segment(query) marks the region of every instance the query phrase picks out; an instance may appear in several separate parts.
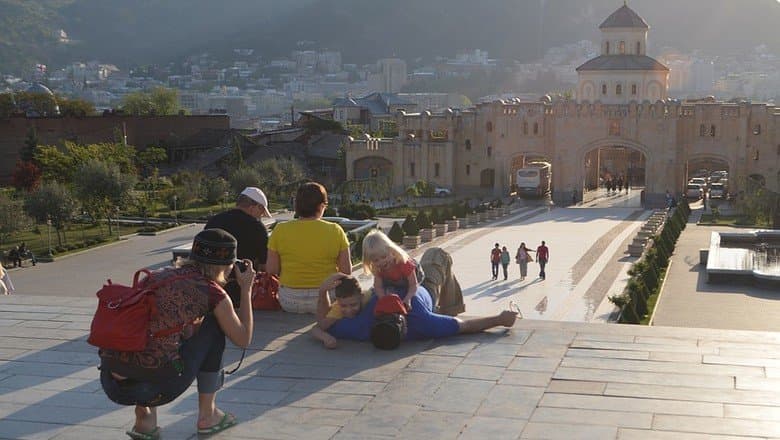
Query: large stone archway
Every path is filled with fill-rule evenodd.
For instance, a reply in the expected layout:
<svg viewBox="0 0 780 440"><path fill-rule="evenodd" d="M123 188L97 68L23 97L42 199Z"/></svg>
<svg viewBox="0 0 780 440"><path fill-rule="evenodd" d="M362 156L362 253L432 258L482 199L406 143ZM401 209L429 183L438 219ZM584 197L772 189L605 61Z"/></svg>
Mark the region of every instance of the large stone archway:
<svg viewBox="0 0 780 440"><path fill-rule="evenodd" d="M667 181L666 175L659 179L656 171L657 167L652 161L658 160L646 146L633 140L615 137L608 137L600 139L566 150L559 152L553 164L553 169L557 168L559 172L553 174L554 181L553 199L557 204L568 205L574 199L582 202L584 193L597 189L599 181L605 170L616 177L622 175L625 180L631 179L632 187L643 186L648 195L664 184L658 180ZM598 163L598 155L593 153L601 150L614 152L624 150L624 160L601 158L610 162L606 167L604 163ZM664 191L661 189L659 196L662 204Z"/></svg>
<svg viewBox="0 0 780 440"><path fill-rule="evenodd" d="M518 152L512 155L511 159L507 163L510 188L513 188L516 183L516 174L517 170L526 166L529 162L538 161L547 162L552 164L551 158L538 152L527 151L525 152Z"/></svg>

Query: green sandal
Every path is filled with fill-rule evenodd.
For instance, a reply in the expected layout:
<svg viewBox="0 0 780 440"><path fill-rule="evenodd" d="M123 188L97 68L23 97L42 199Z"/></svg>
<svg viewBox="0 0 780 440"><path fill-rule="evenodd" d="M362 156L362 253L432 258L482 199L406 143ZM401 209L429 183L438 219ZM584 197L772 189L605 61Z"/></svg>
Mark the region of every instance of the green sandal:
<svg viewBox="0 0 780 440"><path fill-rule="evenodd" d="M218 433L236 425L238 423L236 417L231 414L226 412L218 423L210 427L198 429L198 435L210 435Z"/></svg>
<svg viewBox="0 0 780 440"><path fill-rule="evenodd" d="M147 433L136 431L132 428L130 431L126 431L126 433L131 439L136 440L160 440L160 427L158 426L153 430Z"/></svg>

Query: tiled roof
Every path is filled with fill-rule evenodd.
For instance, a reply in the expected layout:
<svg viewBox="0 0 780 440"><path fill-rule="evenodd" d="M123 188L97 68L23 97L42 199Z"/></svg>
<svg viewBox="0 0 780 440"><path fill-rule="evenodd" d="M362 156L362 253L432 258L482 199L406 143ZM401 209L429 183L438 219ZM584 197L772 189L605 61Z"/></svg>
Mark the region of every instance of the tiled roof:
<svg viewBox="0 0 780 440"><path fill-rule="evenodd" d="M600 29L609 28L638 28L649 29L648 25L643 18L625 4L609 16L599 27Z"/></svg>
<svg viewBox="0 0 780 440"><path fill-rule="evenodd" d="M636 71L634 70L647 71L668 71L668 68L653 58L643 55L601 55L586 62L575 70L578 71L594 71L617 70Z"/></svg>

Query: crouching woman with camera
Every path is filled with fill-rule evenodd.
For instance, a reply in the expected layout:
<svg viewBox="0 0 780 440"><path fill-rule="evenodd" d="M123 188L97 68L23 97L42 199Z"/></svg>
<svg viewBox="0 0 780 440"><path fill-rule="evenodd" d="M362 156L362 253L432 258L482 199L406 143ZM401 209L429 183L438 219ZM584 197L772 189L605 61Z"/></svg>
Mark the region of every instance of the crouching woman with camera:
<svg viewBox="0 0 780 440"><path fill-rule="evenodd" d="M236 239L223 229L209 229L198 233L194 239L189 261L181 267L161 269L152 273L145 282L160 286L153 290L156 312L152 316L149 328L151 333L159 336L151 337L142 352L124 352L101 350L101 384L107 396L116 403L135 406L135 425L126 435L135 440L154 440L160 438L160 428L157 424L157 407L169 403L178 397L197 379L199 410L197 428L199 434L214 434L237 424L235 417L218 409L216 405L216 393L223 384L222 360L226 336L237 346L245 348L250 344L253 332L253 319L251 307L251 285L256 273L250 260L236 261ZM231 271L235 271L241 294L241 307L236 311L223 288ZM176 332L165 332L174 328Z"/></svg>

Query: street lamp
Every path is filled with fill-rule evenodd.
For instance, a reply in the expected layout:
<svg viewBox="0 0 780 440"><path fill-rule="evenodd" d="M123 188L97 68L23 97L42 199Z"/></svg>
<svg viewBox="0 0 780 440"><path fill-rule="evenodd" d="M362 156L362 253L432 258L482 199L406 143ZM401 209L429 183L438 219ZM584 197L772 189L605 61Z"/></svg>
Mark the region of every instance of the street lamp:
<svg viewBox="0 0 780 440"><path fill-rule="evenodd" d="M117 241L121 240L120 234L119 221L119 215L120 209L117 205L117 207L115 207L115 225L117 233Z"/></svg>
<svg viewBox="0 0 780 440"><path fill-rule="evenodd" d="M53 258L53 256L51 244L51 219L50 215L48 216L47 217L47 223L48 243L48 250L47 257L49 258Z"/></svg>
<svg viewBox="0 0 780 440"><path fill-rule="evenodd" d="M174 194L172 198L173 198L174 208L174 223L178 225L177 206L177 200L178 198L176 194Z"/></svg>

